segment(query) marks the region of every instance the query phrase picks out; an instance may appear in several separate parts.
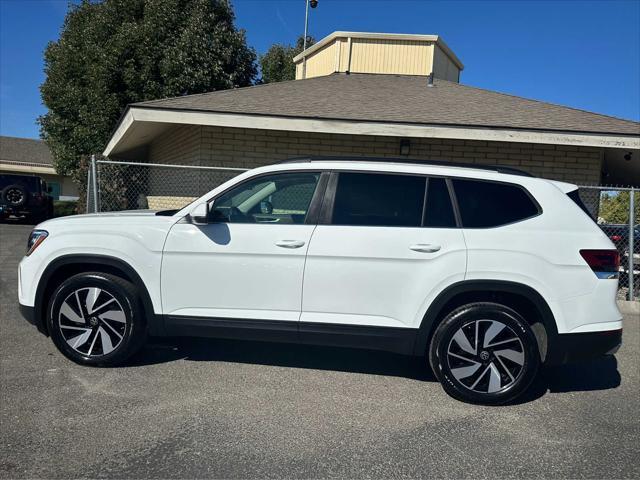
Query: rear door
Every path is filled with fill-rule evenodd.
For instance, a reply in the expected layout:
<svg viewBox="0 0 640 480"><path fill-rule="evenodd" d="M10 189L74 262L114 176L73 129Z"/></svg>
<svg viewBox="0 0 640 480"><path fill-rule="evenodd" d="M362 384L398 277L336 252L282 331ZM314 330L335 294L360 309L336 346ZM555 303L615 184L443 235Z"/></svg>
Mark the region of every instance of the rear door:
<svg viewBox="0 0 640 480"><path fill-rule="evenodd" d="M442 178L427 178L423 176L367 172L334 172L328 186L321 220L313 234L307 255L305 270L301 322L363 326L417 328L429 302L444 286L464 279L466 260L466 249L463 235L457 226L447 181Z"/></svg>

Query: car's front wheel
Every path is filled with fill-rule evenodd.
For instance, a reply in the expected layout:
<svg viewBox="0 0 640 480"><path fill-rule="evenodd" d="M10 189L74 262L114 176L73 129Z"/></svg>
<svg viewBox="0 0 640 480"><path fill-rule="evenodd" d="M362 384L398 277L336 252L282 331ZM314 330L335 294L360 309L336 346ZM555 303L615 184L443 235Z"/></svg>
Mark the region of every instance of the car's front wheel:
<svg viewBox="0 0 640 480"><path fill-rule="evenodd" d="M48 310L48 328L54 343L61 352L76 363L97 366L114 366L122 363L137 351L144 342L146 330L143 313L135 286L123 279L114 275L97 272L76 274L63 282L56 290L51 298Z"/></svg>
<svg viewBox="0 0 640 480"><path fill-rule="evenodd" d="M439 325L430 343L429 358L433 371L447 393L460 400L475 403L491 405L502 404L513 400L525 392L536 375L540 362L536 339L529 325L521 315L509 307L494 303L473 303L461 307L448 314Z"/></svg>

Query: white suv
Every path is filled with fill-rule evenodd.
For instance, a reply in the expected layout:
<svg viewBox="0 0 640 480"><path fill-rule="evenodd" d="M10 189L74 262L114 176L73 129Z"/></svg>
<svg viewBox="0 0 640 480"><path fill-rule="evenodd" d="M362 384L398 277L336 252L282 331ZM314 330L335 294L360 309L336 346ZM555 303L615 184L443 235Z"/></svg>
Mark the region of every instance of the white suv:
<svg viewBox="0 0 640 480"><path fill-rule="evenodd" d="M19 267L19 302L24 316L52 339L63 354L80 364L105 366L122 363L142 345L147 335L194 335L360 347L426 357L445 390L457 399L494 405L510 401L527 389L541 364L556 364L615 352L621 343L622 321L616 303L619 256L613 244L589 217L573 185L530 177L519 171L498 167L468 167L437 164L412 164L389 161L320 159L312 158L263 167L239 175L179 211L111 213L75 216L43 222L30 236L27 252Z"/></svg>

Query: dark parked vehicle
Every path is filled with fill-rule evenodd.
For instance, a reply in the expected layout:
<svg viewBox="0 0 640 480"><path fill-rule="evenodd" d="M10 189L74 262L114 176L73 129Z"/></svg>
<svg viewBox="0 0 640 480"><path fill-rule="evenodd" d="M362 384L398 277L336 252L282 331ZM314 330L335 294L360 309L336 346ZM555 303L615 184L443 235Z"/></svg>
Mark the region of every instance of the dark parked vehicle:
<svg viewBox="0 0 640 480"><path fill-rule="evenodd" d="M621 266L626 270L628 266L629 243L629 225L625 224L601 224L600 227L614 244L619 252L621 259ZM640 225L636 225L634 228L634 239L633 243L634 265L640 264Z"/></svg>
<svg viewBox="0 0 640 480"><path fill-rule="evenodd" d="M4 220L12 216L25 218L36 223L39 223L53 216L53 199L49 194L50 191L45 181L38 176L26 175L0 174L0 219Z"/></svg>

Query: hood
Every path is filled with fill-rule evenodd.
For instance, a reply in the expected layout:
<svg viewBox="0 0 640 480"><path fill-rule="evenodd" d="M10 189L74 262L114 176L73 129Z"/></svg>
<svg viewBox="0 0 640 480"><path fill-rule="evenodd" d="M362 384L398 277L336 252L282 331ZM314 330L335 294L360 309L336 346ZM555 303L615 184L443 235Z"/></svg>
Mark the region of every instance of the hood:
<svg viewBox="0 0 640 480"><path fill-rule="evenodd" d="M108 212L94 213L75 215L75 217L82 218L97 218L116 217L139 216L152 216L157 214L158 210L150 210L131 210Z"/></svg>
<svg viewBox="0 0 640 480"><path fill-rule="evenodd" d="M65 224L71 224L75 225L82 224L90 225L115 224L138 224L142 223L176 221L170 216L158 216L156 210L131 210L129 211L110 212L73 215L51 219L39 224L36 228L46 228L49 226L61 227Z"/></svg>

